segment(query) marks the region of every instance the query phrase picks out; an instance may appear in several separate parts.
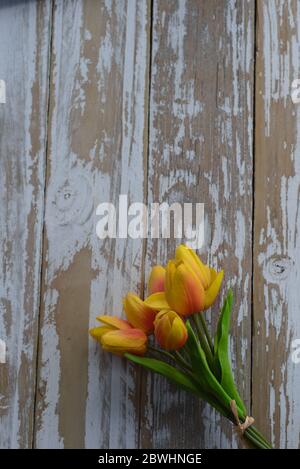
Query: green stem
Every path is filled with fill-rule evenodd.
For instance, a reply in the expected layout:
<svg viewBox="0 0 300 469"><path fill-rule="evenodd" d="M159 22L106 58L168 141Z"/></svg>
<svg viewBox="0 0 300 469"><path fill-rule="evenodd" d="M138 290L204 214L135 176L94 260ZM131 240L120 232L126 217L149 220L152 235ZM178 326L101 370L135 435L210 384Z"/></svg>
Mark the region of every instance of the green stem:
<svg viewBox="0 0 300 469"><path fill-rule="evenodd" d="M187 349L185 344L180 350L180 352L184 359L188 362L190 359L189 351Z"/></svg>
<svg viewBox="0 0 300 469"><path fill-rule="evenodd" d="M213 342L212 340L209 332L207 326L203 313L200 313L196 316L200 318L201 324L203 328L204 332L212 354L214 354L214 347Z"/></svg>
<svg viewBox="0 0 300 469"><path fill-rule="evenodd" d="M271 449L272 447L271 445L261 434L254 426L255 425L252 425L246 429L243 435L247 438L250 434L249 440L250 438L253 443L253 439L255 439L257 443L257 447L267 449ZM236 424L235 420L231 412L229 412L228 414L227 412L227 417L233 424L234 425ZM238 411L239 417L243 422L245 418L245 417L239 409Z"/></svg>
<svg viewBox="0 0 300 469"><path fill-rule="evenodd" d="M244 438L248 439L256 448L263 449L271 449L272 447L268 441L260 434L256 428L252 425L246 429L244 434ZM214 397L209 397L207 396L203 399L207 402L222 415L228 419L234 425L236 425L235 421L231 412L226 406ZM195 379L195 377L191 372L190 376Z"/></svg>
<svg viewBox="0 0 300 469"><path fill-rule="evenodd" d="M245 434L244 434L247 438L256 448L261 449L268 449L268 447L261 442L261 441L256 438L255 434L249 431L251 427L249 427L245 432Z"/></svg>
<svg viewBox="0 0 300 469"><path fill-rule="evenodd" d="M272 446L265 438L256 428L253 424L250 428L251 430L256 436L259 439L265 444L268 449L271 449L272 447Z"/></svg>
<svg viewBox="0 0 300 469"><path fill-rule="evenodd" d="M258 435L257 434L255 430L251 427L250 427L245 430L244 437L250 439L252 436L252 439L256 439L255 440L259 446L257 447L265 449L270 449L272 448L270 444Z"/></svg>
<svg viewBox="0 0 300 469"><path fill-rule="evenodd" d="M188 375L190 375L194 382L197 383L197 377L192 373L190 365L186 361L179 352L174 352L174 354L164 350L158 349L154 347L150 346L148 351L153 352L166 357L166 358L174 360ZM264 438L256 428L252 425L245 430L244 437L248 439L256 448L263 449L271 449L272 447L268 441ZM231 413L224 404L224 403L215 397L206 395L204 399L213 407L224 416L228 418L235 425L234 419ZM211 352L203 336L202 329L198 330L199 325L197 325L195 320L195 325L197 329L199 335L199 339L202 346L206 348L205 353L208 353L208 358L211 354ZM203 398L201 395L201 391L199 389L199 397ZM239 409L239 415L241 412ZM239 416L242 418L242 415ZM206 347L204 344L206 343Z"/></svg>
<svg viewBox="0 0 300 469"><path fill-rule="evenodd" d="M244 434L244 438L247 438L256 448L263 449L272 449L272 447L270 443L264 438L256 428L252 425L245 430ZM221 405L218 401L217 407L214 403L209 403L224 416L231 421L233 425L236 425L235 421L231 412L222 404Z"/></svg>
<svg viewBox="0 0 300 469"><path fill-rule="evenodd" d="M201 326L196 315L191 317L191 321L193 321L193 323L196 329L197 333L201 346L204 351L209 365L211 370L213 370L214 369L213 356L210 348L203 333Z"/></svg>
<svg viewBox="0 0 300 469"><path fill-rule="evenodd" d="M159 354L173 360L174 361L179 365L186 371L191 371L192 368L180 354L179 352L174 352L174 354L167 351L166 350L158 349L152 346L148 346L149 351L154 353Z"/></svg>
<svg viewBox="0 0 300 469"><path fill-rule="evenodd" d="M170 353L164 350L158 349L152 346L148 346L148 350L155 353L160 354L170 359L175 360L175 357Z"/></svg>
<svg viewBox="0 0 300 469"><path fill-rule="evenodd" d="M187 370L192 371L192 367L189 364L184 358L178 351L175 351L174 354L177 358L178 360Z"/></svg>

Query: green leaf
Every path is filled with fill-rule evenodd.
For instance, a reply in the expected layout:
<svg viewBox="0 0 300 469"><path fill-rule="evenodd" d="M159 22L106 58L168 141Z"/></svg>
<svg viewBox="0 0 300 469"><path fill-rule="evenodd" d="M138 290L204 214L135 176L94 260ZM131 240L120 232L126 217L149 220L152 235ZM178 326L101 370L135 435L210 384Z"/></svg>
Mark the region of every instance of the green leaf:
<svg viewBox="0 0 300 469"><path fill-rule="evenodd" d="M191 361L192 368L194 373L196 374L197 380L201 386L206 392L210 392L211 390L207 382L206 375L209 368L206 357L205 353L202 348L199 342L189 321L187 321L186 325L188 332L188 339L186 343L186 346L188 349Z"/></svg>
<svg viewBox="0 0 300 469"><path fill-rule="evenodd" d="M222 338L223 331L224 329L223 319L227 314L227 322L228 320L228 309L229 311L229 316L228 331L229 333L229 328L230 318L233 300L233 294L231 289L229 289L227 296L224 302L224 303L218 323L216 337L215 336L214 350L215 354L217 353L220 341Z"/></svg>
<svg viewBox="0 0 300 469"><path fill-rule="evenodd" d="M199 392L193 381L186 375L174 367L170 365L165 362L154 358L142 357L126 353L125 357L134 362L141 365L150 370L160 374L164 376L177 385L186 390L199 394Z"/></svg>
<svg viewBox="0 0 300 469"><path fill-rule="evenodd" d="M155 372L162 375L181 388L187 391L191 392L195 394L203 400L207 402L211 405L223 415L227 416L226 412L222 408L217 400L213 396L208 393L205 393L204 390L199 387L199 383L193 378L188 376L172 366L163 361L154 358L142 357L126 353L125 357L135 363L143 366L151 371Z"/></svg>
<svg viewBox="0 0 300 469"><path fill-rule="evenodd" d="M229 336L230 322L233 298L232 290L229 290L227 297L225 300L219 320L217 330L215 341L215 354L214 352L215 368L217 371L219 381L222 387L231 398L235 400L237 405L243 412L246 416L246 408L239 394L235 385L230 363L229 354Z"/></svg>
<svg viewBox="0 0 300 469"><path fill-rule="evenodd" d="M212 372L207 362L206 356L188 320L186 324L188 332L188 339L187 344L189 351L193 370L195 378L205 393L212 395L216 398L220 405L228 411L230 411L230 403L231 399L216 378Z"/></svg>

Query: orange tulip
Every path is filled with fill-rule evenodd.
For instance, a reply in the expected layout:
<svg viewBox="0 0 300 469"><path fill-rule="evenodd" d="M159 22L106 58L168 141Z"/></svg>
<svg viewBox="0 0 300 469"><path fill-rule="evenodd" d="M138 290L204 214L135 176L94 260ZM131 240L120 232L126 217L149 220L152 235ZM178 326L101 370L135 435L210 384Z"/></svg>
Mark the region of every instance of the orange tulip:
<svg viewBox="0 0 300 469"><path fill-rule="evenodd" d="M224 273L223 271L217 272L213 269L202 263L193 250L181 245L176 250L176 255L175 259L168 262L166 273L165 292L155 293L149 296L144 302L149 306L154 308L158 311L170 308L182 316L186 316L209 308L215 300L221 285Z"/></svg>
<svg viewBox="0 0 300 469"><path fill-rule="evenodd" d="M166 272L166 285L165 292L161 293L156 293L148 297L144 302L149 306L155 308L159 311L163 309L172 309L182 316L187 316L200 311L204 309L205 295L203 286L196 274L181 261L177 262L172 260L168 262Z"/></svg>
<svg viewBox="0 0 300 469"><path fill-rule="evenodd" d="M110 332L116 330L127 330L132 328L128 321L113 316L103 315L105 316L100 316L96 318L99 321L105 324L104 326L96 327L89 330L90 334L92 337L100 342L102 337L105 333Z"/></svg>
<svg viewBox="0 0 300 469"><path fill-rule="evenodd" d="M124 330L112 331L106 334L104 334L101 340L101 343L104 350L109 351L118 355L122 355L125 353L131 353L135 355L145 355L146 349L147 337L144 332L138 329L133 328L129 330Z"/></svg>
<svg viewBox="0 0 300 469"><path fill-rule="evenodd" d="M137 355L144 355L146 351L147 337L144 332L131 326L128 321L123 320L116 317L106 316L101 316L96 318L106 325L90 329L90 335L101 343L103 349L109 351L118 355L122 355L128 352Z"/></svg>
<svg viewBox="0 0 300 469"><path fill-rule="evenodd" d="M166 296L167 301L171 308L177 311L180 315L185 316L201 311L204 307L204 290L203 286L193 271L190 269L182 262L169 261L167 269Z"/></svg>
<svg viewBox="0 0 300 469"><path fill-rule="evenodd" d="M211 268L207 265L203 264L201 260L193 250L184 245L181 245L177 247L175 256L176 260L181 261L191 269L197 276L201 282L205 291L204 309L208 308L212 305L216 298L219 292L224 275L224 271L217 272L215 269Z"/></svg>
<svg viewBox="0 0 300 469"><path fill-rule="evenodd" d="M151 333L154 327L153 323L156 315L156 311L148 306L136 295L130 292L129 292L123 300L123 304L127 319L132 326L136 328L140 329L147 334Z"/></svg>
<svg viewBox="0 0 300 469"><path fill-rule="evenodd" d="M176 248L175 259L177 261L183 261L183 263L190 267L200 280L202 284L204 289L206 289L209 287L211 279L210 267L204 264L193 250L184 245L180 245Z"/></svg>
<svg viewBox="0 0 300 469"><path fill-rule="evenodd" d="M177 313L173 311L169 310L161 310L157 315L155 321L155 336L158 342L163 349L170 350L177 350L181 348L185 343L188 337L187 329L183 321Z"/></svg>
<svg viewBox="0 0 300 469"><path fill-rule="evenodd" d="M149 278L148 283L148 289L150 294L156 293L159 292L163 292L165 287L165 283L166 269L160 265L157 265L152 268Z"/></svg>

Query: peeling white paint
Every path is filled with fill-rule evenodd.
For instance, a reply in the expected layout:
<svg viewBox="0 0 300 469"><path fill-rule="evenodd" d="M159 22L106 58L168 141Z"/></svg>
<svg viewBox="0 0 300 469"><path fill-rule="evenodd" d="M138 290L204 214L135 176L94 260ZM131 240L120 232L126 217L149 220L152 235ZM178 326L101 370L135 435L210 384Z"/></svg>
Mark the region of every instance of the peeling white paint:
<svg viewBox="0 0 300 469"><path fill-rule="evenodd" d="M281 110L286 111L286 125L292 126L296 141L283 141L283 158L287 158L287 174L277 175L275 167L268 180L269 185L279 184L280 196L280 203L277 216L281 222L274 218L271 207L266 207L267 222L265 227L260 230L258 263L261 267L264 279L264 300L266 339L272 336L287 346L286 357L290 355L289 347L293 338L300 336L299 293L295 285L299 284L300 247L298 234L300 226L299 207L300 163L300 108L292 104L290 99L291 81L299 75L299 33L295 25L299 25L300 8L290 1L276 3L264 2L262 20L263 41L264 87L263 93L264 101L265 138L272 138L271 129L276 119L276 113L274 105L278 104ZM298 448L300 429L299 399L300 379L300 367L295 367L291 360L282 363L283 357L278 357L278 366L282 365L280 378L281 384L277 392L269 382L272 443L279 442L281 447ZM275 436L275 414L279 418L280 434ZM286 14L290 20L286 24ZM282 30L285 35L283 40Z"/></svg>
<svg viewBox="0 0 300 469"><path fill-rule="evenodd" d="M222 55L226 43L226 51L224 57L226 73L233 75L230 84L230 91L224 95L222 87L216 90L218 113L212 117L211 108L207 106L206 95L202 101L198 99L201 82L197 75L201 76L201 64L195 70L188 53L193 46L193 41L200 41L203 48L207 47L206 54L212 39L208 24L202 26L197 39L189 24L194 13L193 6L182 0L177 6L167 11L158 2L154 2L154 24L162 24L166 41L154 30L152 70L154 81L151 92L150 105L150 154L149 181L156 181L155 189L160 196L173 201L193 197L191 188L204 183L202 192L208 191L208 195L200 202L206 202L205 212L211 214L207 224L205 257L209 250L209 261L218 269L229 256L238 270L237 276L231 277L227 282L245 291L245 298L239 308L237 326L241 326L243 317L247 317L249 305L250 278L245 276L243 265L249 241L245 234L250 229L246 226L243 202L239 207L238 217L231 218L230 211L232 200L239 196L247 198L251 193L252 181L251 156L253 125L251 118L247 122L247 133L249 140L246 155L242 135L234 130L233 120L242 114L251 115L252 105L252 95L251 68L253 57L253 24L250 17L244 27L244 14L240 17L236 12L236 2L229 2L224 13L225 28L227 36L218 38L218 43ZM218 426L221 420L211 408L205 407L201 416L204 435L199 436L199 440L204 441L206 447L236 447L239 441L229 433L225 434ZM218 134L217 138L221 145L211 149L211 155L205 162L202 149L215 142L214 137L199 127L200 115L204 120L206 113L212 121L212 127ZM249 360L247 333L234 344L233 357L235 363L236 347L241 347L239 358ZM157 430L157 423L151 444L160 446L167 436L172 437L173 428ZM249 83L247 83L246 110L242 106L242 96L240 90L240 73L249 73ZM171 122L172 128L166 131L158 126L156 120L162 115ZM165 246L158 246L158 262L164 262L166 253ZM156 159L158 154L163 155L161 163L162 174L156 175ZM178 405L178 395L169 398L169 404L171 409ZM165 64L165 76L163 75L164 65L161 61L167 52L173 58ZM198 142L198 152L191 150L189 140ZM151 183L148 190L151 202L153 196L153 188ZM154 404L165 406L158 398L154 397ZM145 271L149 271L151 260L147 258ZM208 169L212 161L217 162L212 171ZM164 101L167 95L172 104L168 106ZM149 254L153 247L151 242L147 244ZM191 164L191 168L183 166L183 161ZM198 47L193 55L198 58ZM162 423L162 416L157 416L158 421ZM240 382L246 382L240 375ZM210 318L211 313L206 313L206 317ZM167 90L162 79L166 80ZM170 84L167 77L172 77ZM223 64L221 54L219 61ZM150 432L153 419L149 425ZM248 167L244 164L247 158ZM198 161L198 166L192 166ZM154 378L148 381L155 382Z"/></svg>
<svg viewBox="0 0 300 469"><path fill-rule="evenodd" d="M56 321L51 319L53 291L50 285L59 273L69 269L76 254L86 247L91 251L92 268L97 274L91 285L90 314L90 327L95 326L95 316L103 313L120 315L122 311L122 293L139 286L141 275L140 270L142 250L138 242L119 240L109 250L106 242L100 243L96 235L93 211L99 202L114 200L121 193L128 193L130 200L144 200L143 160L146 119L144 103L147 91L146 85L148 24L149 14L147 2L130 1L125 17L123 5L104 2L105 13L108 17L105 33L99 44L98 63L93 65L84 55L81 37L84 16L81 2L67 6L68 11L63 11L60 3L55 15L54 55L55 59L54 70L55 103L52 121L51 169L47 195L46 215L48 247L46 282L49 287L45 299L45 317L42 330L42 373L39 381L48 383L40 403L41 415L37 435L37 447L45 447L49 442L48 426L51 430L51 445L60 447L65 444L59 432L59 415L57 411L59 401L60 361L59 348L53 358L52 342L57 343ZM104 362L110 359L109 355L102 355L91 339L89 346L88 383L84 434L85 446L89 448L106 447L136 447L137 419L131 396L135 386L130 369L120 359L114 360L112 368L108 370ZM106 161L113 156L105 153L105 147L117 144L99 130L100 145L97 139L87 151L91 161L84 161L70 151L71 135L65 123L70 121L75 90L75 101L80 103L81 114L86 120L86 94L89 85L91 65L95 68L98 75L98 89L100 106L106 105L105 96L111 84L111 74L113 65L122 78L123 95L120 108L122 117L122 143L120 163L116 160L117 172L113 176L95 168L95 160ZM75 18L68 33L62 28L65 17ZM83 32L86 41L92 40L92 33ZM56 365L52 374L52 359ZM76 75L78 64L80 73ZM47 341L48 333L52 341Z"/></svg>
<svg viewBox="0 0 300 469"><path fill-rule="evenodd" d="M6 84L4 80L0 79L0 104L5 104L6 102Z"/></svg>
<svg viewBox="0 0 300 469"><path fill-rule="evenodd" d="M31 428L35 385L34 380L36 329L39 303L40 269L41 259L40 255L43 221L44 173L45 169L46 95L42 90L47 89L48 57L48 45L51 4L45 5L40 20L40 28L37 32L37 4L32 2L25 6L18 3L1 8L0 23L1 38L0 45L0 61L1 77L7 83L9 90L9 99L4 107L0 107L1 117L1 160L4 170L0 171L1 205L0 230L1 234L0 257L5 262L1 265L0 294L0 337L5 340L9 359L9 371L7 384L1 395L1 404L6 401L7 405L1 405L0 448L9 448L28 447L32 440ZM33 118L35 123L34 137L32 133L32 122ZM22 376L26 376L29 383L25 386ZM38 95L33 96L35 86Z"/></svg>

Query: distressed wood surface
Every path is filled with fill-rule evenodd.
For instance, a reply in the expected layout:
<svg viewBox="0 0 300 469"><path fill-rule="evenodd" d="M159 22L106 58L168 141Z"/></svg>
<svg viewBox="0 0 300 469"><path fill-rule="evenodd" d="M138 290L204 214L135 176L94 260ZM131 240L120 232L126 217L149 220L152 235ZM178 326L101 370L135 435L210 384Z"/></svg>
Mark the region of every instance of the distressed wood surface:
<svg viewBox="0 0 300 469"><path fill-rule="evenodd" d="M234 339L231 344L238 384L246 403L250 404L250 375L244 371L250 369L251 327L250 297L251 293L252 246L251 231L252 195L252 109L254 25L254 2L214 1L160 1L154 1L153 18L149 150L148 202L204 202L207 230L203 257L216 267L224 266L226 274L226 284L232 286L235 294L235 316L232 329ZM159 377L147 374L143 392L143 402L141 420L141 447L197 448L202 447L236 447L238 443L231 430L231 426L223 420L210 408L183 392L178 392ZM149 240L147 245L146 272L150 270L150 265L156 262L165 262L173 255L177 241ZM216 325L218 305L205 315Z"/></svg>
<svg viewBox="0 0 300 469"><path fill-rule="evenodd" d="M6 342L6 364L0 364L0 448L30 447L32 443L33 431L33 418L36 366L36 349L38 330L40 272L41 260L41 244L44 208L45 164L45 154L47 115L48 65L49 38L51 23L51 2L30 2L16 3L0 0L0 78L6 82L6 104L0 104L0 276L0 338Z"/></svg>
<svg viewBox="0 0 300 469"><path fill-rule="evenodd" d="M254 411L259 426L269 436L276 447L299 448L300 428L300 366L292 362L292 340L300 338L300 315L299 278L300 274L299 203L300 168L300 111L299 104L293 104L291 97L291 85L293 80L300 77L300 5L298 1L266 1L258 2L257 52L256 73L256 123L255 136L256 158L255 185L254 317L253 356L253 399Z"/></svg>
<svg viewBox="0 0 300 469"><path fill-rule="evenodd" d="M120 194L128 194L129 202L144 200L147 120L149 5L147 1L114 2L72 1L56 1L54 9L52 46L49 151L47 158L47 193L46 204L41 316L35 446L39 448L52 447L133 447L137 446L139 401L136 369L109 354L101 353L96 343L88 337L88 328L95 325L95 317L100 314L122 314L122 294L131 289L141 289L143 240L98 240L95 228L95 211L99 202L112 202L117 206Z"/></svg>
<svg viewBox="0 0 300 469"><path fill-rule="evenodd" d="M7 104L0 104L0 339L6 341L8 363L0 365L0 447L75 448L235 448L241 445L231 426L208 407L165 381L104 352L87 336L98 314L122 314L122 295L129 290L146 294L146 280L152 263L165 263L181 240L99 239L96 234L96 208L101 201L118 205L120 194L128 195L129 202L205 202L206 240L201 255L216 268L225 267L225 285L233 288L235 297L231 350L237 382L251 414L276 447L300 447L300 366L291 362L292 341L300 337L298 277L300 153L299 144L300 105L291 102L291 82L300 77L299 42L300 9L298 0L62 0L44 1L0 0L0 80L6 80ZM212 328L217 324L218 303L206 315Z"/></svg>

